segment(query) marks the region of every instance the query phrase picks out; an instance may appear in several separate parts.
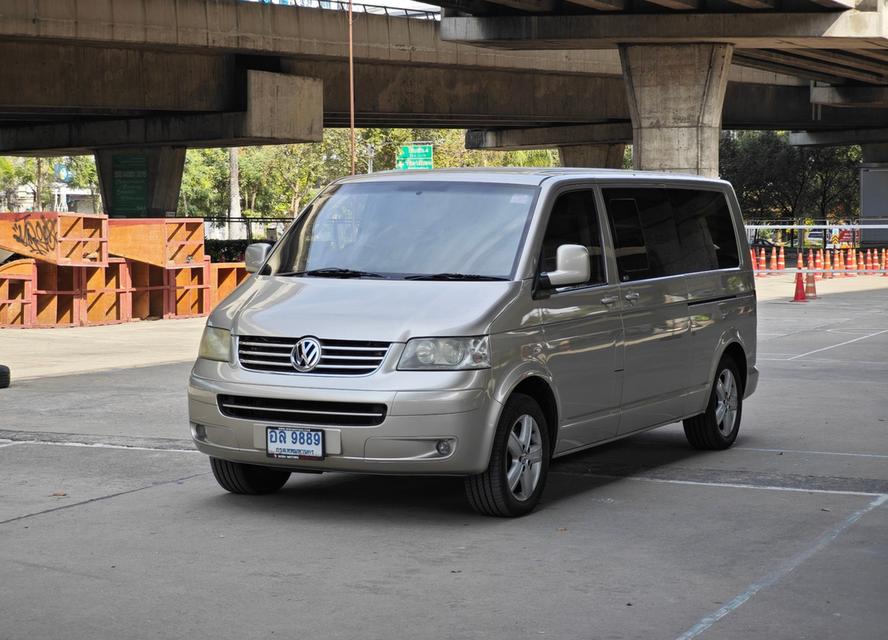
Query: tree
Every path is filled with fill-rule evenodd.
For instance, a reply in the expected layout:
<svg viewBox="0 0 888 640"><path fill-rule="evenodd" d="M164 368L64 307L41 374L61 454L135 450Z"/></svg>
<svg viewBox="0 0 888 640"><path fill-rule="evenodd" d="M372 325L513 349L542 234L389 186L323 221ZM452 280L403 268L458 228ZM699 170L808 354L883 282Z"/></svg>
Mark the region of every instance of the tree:
<svg viewBox="0 0 888 640"><path fill-rule="evenodd" d="M98 175L94 157L90 155L84 155L82 156L70 156L66 158L64 163L70 174L69 182L72 187L90 190L93 207L93 211L97 212L101 211L99 193Z"/></svg>

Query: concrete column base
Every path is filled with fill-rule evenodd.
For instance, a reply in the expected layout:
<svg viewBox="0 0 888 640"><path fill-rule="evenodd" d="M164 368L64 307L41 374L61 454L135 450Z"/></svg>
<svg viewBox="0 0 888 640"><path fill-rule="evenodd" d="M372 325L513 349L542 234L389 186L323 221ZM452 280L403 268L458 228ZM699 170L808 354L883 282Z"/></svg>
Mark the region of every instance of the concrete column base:
<svg viewBox="0 0 888 640"><path fill-rule="evenodd" d="M636 169L698 174L711 177L718 176L718 151L722 110L733 49L731 44L697 44L645 45L620 45L620 53L633 127L633 162Z"/></svg>
<svg viewBox="0 0 888 640"><path fill-rule="evenodd" d="M146 147L121 149L102 149L95 152L96 163L105 211L109 217L123 218L163 217L175 215L181 186L186 151L185 147Z"/></svg>
<svg viewBox="0 0 888 640"><path fill-rule="evenodd" d="M566 167L609 168L622 169L625 149L625 144L585 144L579 145L558 146L558 150L561 166Z"/></svg>

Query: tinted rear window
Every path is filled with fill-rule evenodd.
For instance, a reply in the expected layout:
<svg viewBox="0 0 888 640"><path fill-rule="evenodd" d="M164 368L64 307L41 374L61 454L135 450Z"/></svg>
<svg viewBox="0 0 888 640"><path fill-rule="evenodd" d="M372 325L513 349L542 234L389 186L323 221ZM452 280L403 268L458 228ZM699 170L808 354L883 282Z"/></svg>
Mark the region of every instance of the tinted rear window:
<svg viewBox="0 0 888 640"><path fill-rule="evenodd" d="M615 188L602 190L614 239L620 281L630 281L733 267L739 266L737 242L732 219L724 194L720 192L690 189L635 188Z"/></svg>

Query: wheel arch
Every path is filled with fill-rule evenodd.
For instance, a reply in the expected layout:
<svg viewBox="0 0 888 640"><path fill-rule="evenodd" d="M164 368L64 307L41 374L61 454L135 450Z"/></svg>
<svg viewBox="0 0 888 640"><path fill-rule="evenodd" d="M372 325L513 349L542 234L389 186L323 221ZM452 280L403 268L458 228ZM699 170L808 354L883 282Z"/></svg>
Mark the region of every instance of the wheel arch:
<svg viewBox="0 0 888 640"><path fill-rule="evenodd" d="M722 350L715 367L723 358L727 356L731 358L738 368L741 378L742 389L746 389L748 370L747 355L745 350L741 344L737 341L729 341Z"/></svg>
<svg viewBox="0 0 888 640"><path fill-rule="evenodd" d="M557 397L549 381L541 376L535 374L531 374L524 377L515 384L506 395L506 400L514 394L518 393L529 396L538 403L546 419L550 446L550 456L555 450L558 432L558 418L559 414Z"/></svg>

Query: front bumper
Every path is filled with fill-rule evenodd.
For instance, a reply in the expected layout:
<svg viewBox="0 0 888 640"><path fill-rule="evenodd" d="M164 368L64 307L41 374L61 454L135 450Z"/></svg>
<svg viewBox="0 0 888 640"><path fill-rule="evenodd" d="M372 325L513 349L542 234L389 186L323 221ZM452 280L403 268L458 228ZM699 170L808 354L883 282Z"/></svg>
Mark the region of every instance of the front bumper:
<svg viewBox="0 0 888 640"><path fill-rule="evenodd" d="M487 467L501 405L491 397L486 388L409 391L385 391L268 385L214 380L191 374L188 390L188 400L192 437L197 448L207 455L235 462L309 471L341 471L393 474L460 475L480 473ZM334 426L294 425L271 421L255 421L222 415L217 403L218 394L334 402L361 402L387 405L388 410L384 421L376 426ZM306 426L325 430L327 457L321 461L268 458L265 449L265 432L267 426ZM440 456L434 446L442 439L451 441L452 453Z"/></svg>

